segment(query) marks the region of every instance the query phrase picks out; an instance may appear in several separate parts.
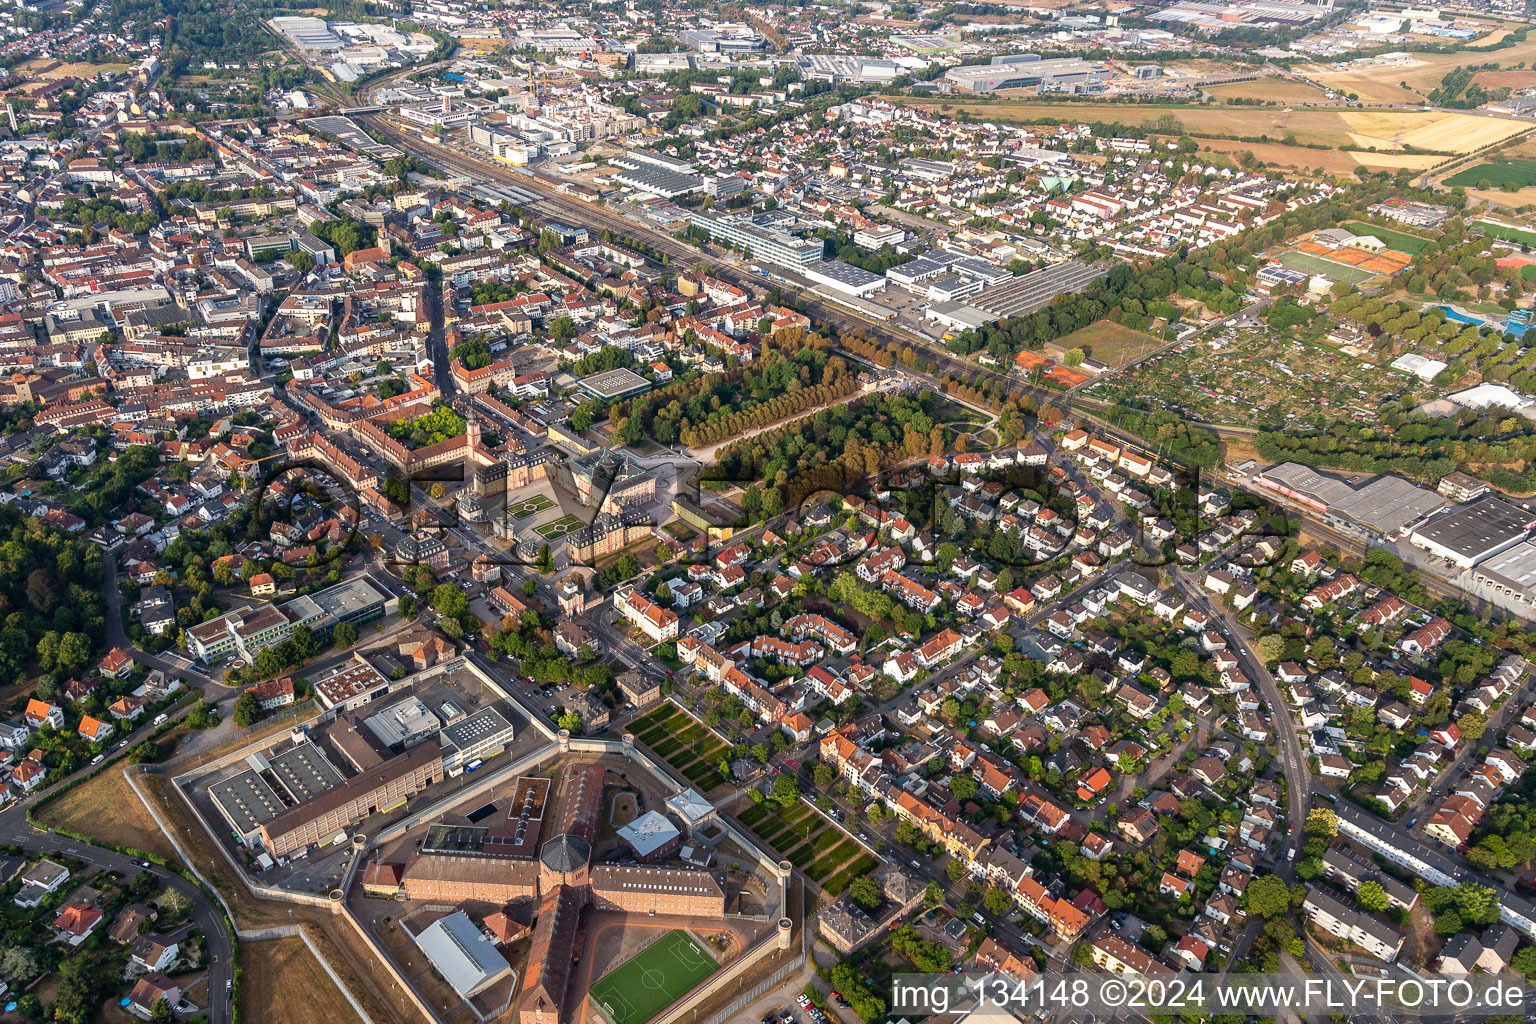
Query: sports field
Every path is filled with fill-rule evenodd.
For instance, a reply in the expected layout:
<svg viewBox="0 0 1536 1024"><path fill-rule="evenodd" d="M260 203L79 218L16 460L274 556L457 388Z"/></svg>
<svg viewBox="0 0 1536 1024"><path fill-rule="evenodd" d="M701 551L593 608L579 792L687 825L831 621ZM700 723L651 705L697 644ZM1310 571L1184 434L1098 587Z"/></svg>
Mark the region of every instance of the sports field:
<svg viewBox="0 0 1536 1024"><path fill-rule="evenodd" d="M590 987L590 997L613 1024L644 1024L716 971L719 964L699 943L683 930L672 930L627 962L605 975Z"/></svg>
<svg viewBox="0 0 1536 1024"><path fill-rule="evenodd" d="M1276 258L1287 267L1310 274L1318 274L1335 281L1342 281L1352 284L1358 284L1376 275L1372 273L1289 249L1280 253Z"/></svg>
<svg viewBox="0 0 1536 1024"><path fill-rule="evenodd" d="M1415 256L1429 243L1430 239L1417 235L1356 221L1350 221L1339 225L1357 235L1371 235L1380 239L1393 249Z"/></svg>
<svg viewBox="0 0 1536 1024"><path fill-rule="evenodd" d="M1473 226L1481 228L1493 237L1530 244L1536 244L1536 233L1509 227L1483 220L1475 221Z"/></svg>
<svg viewBox="0 0 1536 1024"><path fill-rule="evenodd" d="M1080 329L1062 338L1058 342L1064 349L1081 348L1087 356L1114 368L1157 349L1166 343L1151 335L1128 328L1106 319Z"/></svg>
<svg viewBox="0 0 1536 1024"><path fill-rule="evenodd" d="M1463 169L1444 179L1443 184L1455 187L1481 187L1480 182L1485 180L1490 183L1489 187L1498 188L1510 182L1519 187L1536 184L1536 160L1511 160L1497 163L1482 163Z"/></svg>

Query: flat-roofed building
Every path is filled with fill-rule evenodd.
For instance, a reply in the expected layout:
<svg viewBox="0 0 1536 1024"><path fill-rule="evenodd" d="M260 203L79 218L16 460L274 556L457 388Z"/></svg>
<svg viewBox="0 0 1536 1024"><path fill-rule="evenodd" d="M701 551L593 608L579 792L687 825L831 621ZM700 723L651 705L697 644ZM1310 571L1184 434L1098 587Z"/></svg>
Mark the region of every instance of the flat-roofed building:
<svg viewBox="0 0 1536 1024"><path fill-rule="evenodd" d="M1409 526L1444 507L1448 503L1442 495L1397 477L1379 475L1356 488L1340 479L1322 474L1309 467L1293 463L1282 463L1264 470L1253 477L1256 485L1280 494L1332 519L1386 537L1396 536Z"/></svg>
<svg viewBox="0 0 1536 1024"><path fill-rule="evenodd" d="M363 723L384 747L400 751L436 735L442 727L442 723L432 711L418 698L411 696L369 716Z"/></svg>
<svg viewBox="0 0 1536 1024"><path fill-rule="evenodd" d="M1478 595L1496 602L1502 607L1528 618L1536 616L1536 541L1527 540L1494 555L1463 572L1458 584Z"/></svg>
<svg viewBox="0 0 1536 1024"><path fill-rule="evenodd" d="M395 808L430 784L443 779L443 763L437 747L423 742L367 772L362 773L308 801L287 809L260 826L260 840L269 853L276 856L298 853L326 841L373 814Z"/></svg>
<svg viewBox="0 0 1536 1024"><path fill-rule="evenodd" d="M445 770L451 775L456 775L477 762L501 754L514 738L514 726L494 707L484 707L460 721L445 727L442 731L440 741L441 754Z"/></svg>
<svg viewBox="0 0 1536 1024"><path fill-rule="evenodd" d="M415 938L415 942L440 975L452 986L457 994L466 1001L513 974L510 964L463 911L455 911L424 928Z"/></svg>
<svg viewBox="0 0 1536 1024"><path fill-rule="evenodd" d="M348 712L387 695L393 689L393 683L372 666L365 663L356 663L338 670L312 683L312 689L325 709L337 708Z"/></svg>
<svg viewBox="0 0 1536 1024"><path fill-rule="evenodd" d="M1388 962L1395 960L1405 941L1405 935L1393 927L1367 913L1352 908L1319 887L1309 885L1302 909L1315 924L1336 937L1345 939L1363 948L1378 958Z"/></svg>
<svg viewBox="0 0 1536 1024"><path fill-rule="evenodd" d="M993 64L956 67L945 72L944 80L955 92L986 93L1000 90L1033 88L1039 93L1091 94L1103 91L1109 79L1111 69L1103 64L1074 58L1062 58L1043 60L1033 54L1014 57L994 58Z"/></svg>
<svg viewBox="0 0 1536 1024"><path fill-rule="evenodd" d="M578 381L578 387L587 394L606 402L611 402L650 390L652 386L650 381L628 368L617 368L588 376Z"/></svg>
<svg viewBox="0 0 1536 1024"><path fill-rule="evenodd" d="M247 769L210 787L209 794L214 804L243 842L249 843L257 838L263 825L288 809L317 798L343 782L342 774L313 742L307 739L276 751L253 754L246 758Z"/></svg>
<svg viewBox="0 0 1536 1024"><path fill-rule="evenodd" d="M651 863L668 858L680 847L681 832L665 815L653 810L646 812L618 830L618 837L629 846L639 863Z"/></svg>
<svg viewBox="0 0 1536 1024"><path fill-rule="evenodd" d="M1424 523L1409 536L1412 544L1463 569L1469 568L1526 540L1536 523L1536 515L1510 502L1494 497L1486 497L1471 504L1457 507Z"/></svg>
<svg viewBox="0 0 1536 1024"><path fill-rule="evenodd" d="M802 238L771 226L773 222L742 215L723 215L701 210L690 210L689 214L691 227L705 232L717 243L743 248L752 259L764 261L798 271L823 258L824 244L819 237Z"/></svg>

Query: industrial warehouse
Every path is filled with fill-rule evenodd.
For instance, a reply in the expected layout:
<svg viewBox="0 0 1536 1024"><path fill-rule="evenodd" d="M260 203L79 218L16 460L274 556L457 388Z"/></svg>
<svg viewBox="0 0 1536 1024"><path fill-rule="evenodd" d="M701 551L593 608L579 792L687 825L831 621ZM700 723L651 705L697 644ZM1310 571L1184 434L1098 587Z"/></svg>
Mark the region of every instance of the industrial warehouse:
<svg viewBox="0 0 1536 1024"><path fill-rule="evenodd" d="M993 57L991 64L956 67L945 72L943 80L953 91L971 93L986 93L1004 90L1033 88L1037 93L1091 94L1102 92L1109 81L1110 68L1104 65L1076 58L1043 59L1033 54Z"/></svg>
<svg viewBox="0 0 1536 1024"><path fill-rule="evenodd" d="M1449 504L1442 495L1398 477L1378 476L1357 486L1296 463L1283 463L1264 470L1253 477L1256 485L1284 496L1322 515L1332 523L1356 533L1386 538L1398 537L1407 529Z"/></svg>

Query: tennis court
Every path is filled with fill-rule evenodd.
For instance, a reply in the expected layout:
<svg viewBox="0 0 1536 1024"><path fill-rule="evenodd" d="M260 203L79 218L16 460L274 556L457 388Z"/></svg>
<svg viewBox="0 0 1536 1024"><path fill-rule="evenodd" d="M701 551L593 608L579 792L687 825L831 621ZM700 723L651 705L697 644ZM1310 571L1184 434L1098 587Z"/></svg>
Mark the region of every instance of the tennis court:
<svg viewBox="0 0 1536 1024"><path fill-rule="evenodd" d="M664 935L630 960L605 975L590 987L590 997L612 1024L644 1024L718 970L718 962L688 932L678 929Z"/></svg>

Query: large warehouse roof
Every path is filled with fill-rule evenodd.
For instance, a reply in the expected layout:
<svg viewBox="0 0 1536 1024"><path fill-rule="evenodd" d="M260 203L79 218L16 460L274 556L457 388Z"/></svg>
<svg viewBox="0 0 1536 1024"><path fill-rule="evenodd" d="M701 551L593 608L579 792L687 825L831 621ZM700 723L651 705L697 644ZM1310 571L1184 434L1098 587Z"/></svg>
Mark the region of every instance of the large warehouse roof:
<svg viewBox="0 0 1536 1024"><path fill-rule="evenodd" d="M1449 553L1462 562L1475 562L1495 552L1514 545L1524 538L1536 517L1530 512L1500 498L1486 497L1480 500L1453 510L1430 521L1414 532L1412 539L1416 544Z"/></svg>
<svg viewBox="0 0 1536 1024"><path fill-rule="evenodd" d="M436 921L416 936L416 943L438 971L462 997L468 998L503 976L511 973L511 967L494 946L474 925L468 916L460 910Z"/></svg>

